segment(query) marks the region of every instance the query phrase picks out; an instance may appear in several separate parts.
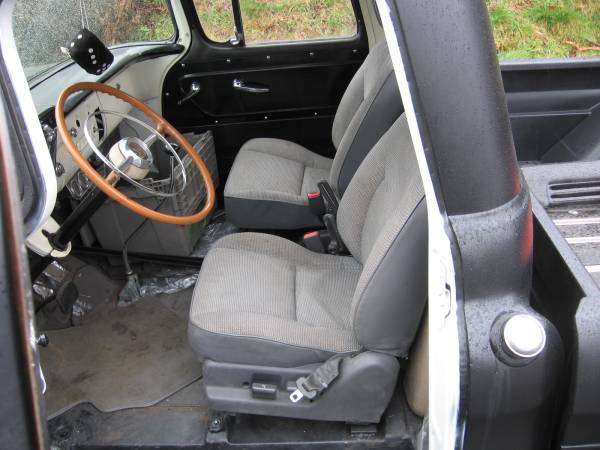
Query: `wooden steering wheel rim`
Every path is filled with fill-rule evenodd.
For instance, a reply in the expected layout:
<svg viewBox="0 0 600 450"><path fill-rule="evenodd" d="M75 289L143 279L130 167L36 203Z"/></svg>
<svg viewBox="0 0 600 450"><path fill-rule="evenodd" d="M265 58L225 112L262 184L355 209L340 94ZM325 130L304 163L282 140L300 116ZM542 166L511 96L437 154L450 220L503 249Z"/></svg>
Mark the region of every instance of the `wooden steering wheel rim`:
<svg viewBox="0 0 600 450"><path fill-rule="evenodd" d="M213 182L209 171L202 159L194 150L190 143L170 124L163 118L142 102L114 87L100 83L92 82L80 82L67 87L60 95L55 110L55 116L58 132L66 148L76 163L92 182L109 197L123 206L140 215L149 219L169 224L184 225L195 223L205 219L213 209L215 201L215 191ZM186 152L191 158L202 177L206 192L205 205L200 211L192 215L182 216L175 216L166 214L150 209L131 199L116 189L110 181L112 172L108 179L103 178L91 165L81 153L72 138L66 124L64 109L66 101L71 94L86 90L101 92L115 97L138 109L155 122L159 131L172 137Z"/></svg>

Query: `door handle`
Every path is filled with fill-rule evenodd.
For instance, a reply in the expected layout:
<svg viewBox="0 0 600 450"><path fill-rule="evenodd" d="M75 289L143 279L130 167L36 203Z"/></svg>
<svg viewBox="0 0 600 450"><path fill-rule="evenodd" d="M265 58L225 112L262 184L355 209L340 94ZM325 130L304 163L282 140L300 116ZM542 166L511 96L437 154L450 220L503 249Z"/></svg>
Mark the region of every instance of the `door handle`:
<svg viewBox="0 0 600 450"><path fill-rule="evenodd" d="M192 82L187 93L186 94L182 99L178 101L178 105L181 105L195 96L200 92L200 85L197 81L193 81L195 82Z"/></svg>
<svg viewBox="0 0 600 450"><path fill-rule="evenodd" d="M247 83L242 80L238 79L233 79L233 88L240 91L244 92L253 93L266 93L270 92L270 88L264 85L256 83Z"/></svg>

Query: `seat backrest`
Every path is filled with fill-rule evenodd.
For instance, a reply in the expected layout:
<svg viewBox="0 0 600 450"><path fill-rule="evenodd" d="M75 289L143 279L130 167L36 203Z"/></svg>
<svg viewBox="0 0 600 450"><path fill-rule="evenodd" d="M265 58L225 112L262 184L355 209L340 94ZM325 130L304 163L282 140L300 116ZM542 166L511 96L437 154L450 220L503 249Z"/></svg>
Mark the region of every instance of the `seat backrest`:
<svg viewBox="0 0 600 450"><path fill-rule="evenodd" d="M400 115L403 111L403 107L386 42L384 41L372 49L362 65L356 73L347 88L338 107L332 129L332 138L336 151L330 175L329 183L335 188L340 196L344 193L354 174L369 151Z"/></svg>
<svg viewBox="0 0 600 450"><path fill-rule="evenodd" d="M427 298L427 213L422 184L406 118L404 113L380 139L366 157L353 178L340 202L337 218L340 235L353 257L364 266L352 302L353 329L358 340L366 349L384 352L400 356L406 356L414 339Z"/></svg>

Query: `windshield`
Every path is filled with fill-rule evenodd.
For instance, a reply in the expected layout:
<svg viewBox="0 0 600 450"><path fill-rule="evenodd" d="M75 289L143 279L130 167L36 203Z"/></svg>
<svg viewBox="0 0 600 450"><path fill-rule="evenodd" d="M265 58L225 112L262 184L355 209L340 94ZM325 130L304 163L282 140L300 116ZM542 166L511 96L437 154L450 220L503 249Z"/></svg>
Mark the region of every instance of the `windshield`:
<svg viewBox="0 0 600 450"><path fill-rule="evenodd" d="M108 47L126 43L171 40L174 35L174 28L170 13L164 0L16 0L12 21L16 44L28 81L69 59L69 56L61 52L61 47L65 46L81 28L87 28L97 35Z"/></svg>

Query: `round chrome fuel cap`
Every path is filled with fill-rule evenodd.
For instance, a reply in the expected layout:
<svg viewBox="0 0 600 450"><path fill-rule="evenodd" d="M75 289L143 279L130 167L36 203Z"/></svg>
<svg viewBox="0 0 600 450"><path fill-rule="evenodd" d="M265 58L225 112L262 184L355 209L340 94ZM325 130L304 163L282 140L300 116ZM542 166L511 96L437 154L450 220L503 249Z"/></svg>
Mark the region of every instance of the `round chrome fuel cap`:
<svg viewBox="0 0 600 450"><path fill-rule="evenodd" d="M538 355L543 351L546 341L546 333L544 328L538 319L528 314L518 314L509 318L504 325L502 333L503 340L507 349L515 356L523 358L532 358Z"/></svg>

